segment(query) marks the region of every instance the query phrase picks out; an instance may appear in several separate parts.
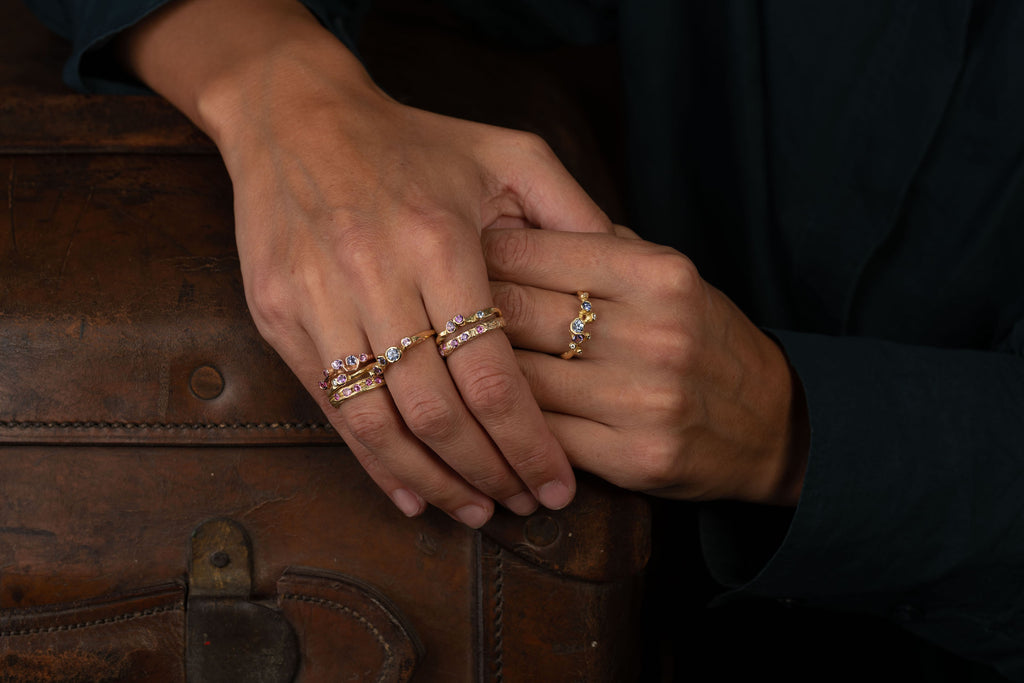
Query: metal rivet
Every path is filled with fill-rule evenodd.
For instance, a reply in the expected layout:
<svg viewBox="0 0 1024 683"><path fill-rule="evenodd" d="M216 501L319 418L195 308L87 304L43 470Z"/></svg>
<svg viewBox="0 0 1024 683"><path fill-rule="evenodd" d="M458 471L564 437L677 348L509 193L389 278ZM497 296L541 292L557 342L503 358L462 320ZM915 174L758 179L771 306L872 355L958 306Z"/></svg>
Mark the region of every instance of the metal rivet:
<svg viewBox="0 0 1024 683"><path fill-rule="evenodd" d="M210 400L219 396L223 391L225 384L223 377L219 371L213 367L208 365L196 368L193 372L190 378L189 385L192 392L196 397L205 400Z"/></svg>
<svg viewBox="0 0 1024 683"><path fill-rule="evenodd" d="M552 517L545 515L537 515L527 519L524 526L524 536L527 542L536 547L546 547L554 543L558 538L560 534L560 529L558 524Z"/></svg>
<svg viewBox="0 0 1024 683"><path fill-rule="evenodd" d="M223 568L230 564L230 556L226 553L222 551L217 551L219 552L212 553L209 558L211 565L217 568Z"/></svg>

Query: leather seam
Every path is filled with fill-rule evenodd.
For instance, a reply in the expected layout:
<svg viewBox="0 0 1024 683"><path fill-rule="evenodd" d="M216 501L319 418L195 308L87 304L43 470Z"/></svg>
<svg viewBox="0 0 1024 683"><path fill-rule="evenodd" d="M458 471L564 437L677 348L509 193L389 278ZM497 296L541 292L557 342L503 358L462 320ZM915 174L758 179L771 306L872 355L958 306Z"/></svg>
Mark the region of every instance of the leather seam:
<svg viewBox="0 0 1024 683"><path fill-rule="evenodd" d="M496 554L494 587L495 595L494 619L493 624L495 636L495 645L496 683L503 683L503 639L504 583L503 552L500 548Z"/></svg>
<svg viewBox="0 0 1024 683"><path fill-rule="evenodd" d="M0 429L38 430L49 429L70 429L74 430L95 429L144 430L150 429L157 430L277 430L297 431L305 429L329 431L333 431L333 427L326 423L308 422L292 423L288 422L254 423L147 423L92 421L70 422L31 422L7 421L0 423Z"/></svg>
<svg viewBox="0 0 1024 683"><path fill-rule="evenodd" d="M290 600L309 603L352 616L375 638L384 651L386 659L381 672L377 679L378 683L385 680L386 674L392 669L394 657L392 650L382 633L365 617L354 609L328 599L291 593L282 595L281 600Z"/></svg>
<svg viewBox="0 0 1024 683"><path fill-rule="evenodd" d="M36 635L83 629L123 622L156 615L170 611L184 611L184 607L180 602L173 605L169 605L90 621L73 624L24 629L19 631L0 631L0 637L6 637Z"/></svg>

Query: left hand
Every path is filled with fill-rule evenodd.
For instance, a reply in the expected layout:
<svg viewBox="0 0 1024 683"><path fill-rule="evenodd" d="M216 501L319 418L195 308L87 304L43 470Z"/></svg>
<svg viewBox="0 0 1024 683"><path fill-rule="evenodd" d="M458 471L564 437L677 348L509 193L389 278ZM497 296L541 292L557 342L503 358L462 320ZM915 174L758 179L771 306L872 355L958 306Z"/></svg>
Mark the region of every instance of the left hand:
<svg viewBox="0 0 1024 683"><path fill-rule="evenodd" d="M504 311L509 336L523 370L551 428L574 464L622 487L669 498L694 500L727 499L794 505L799 496L807 457L807 417L799 384L779 346L752 323L724 294L703 280L690 260L675 250L640 240L626 229L617 227L618 235L562 233L529 229L489 229L482 235L496 305ZM578 358L564 359L559 355L569 349L569 322L582 310L577 290L586 290L597 319L585 326L592 335Z"/></svg>

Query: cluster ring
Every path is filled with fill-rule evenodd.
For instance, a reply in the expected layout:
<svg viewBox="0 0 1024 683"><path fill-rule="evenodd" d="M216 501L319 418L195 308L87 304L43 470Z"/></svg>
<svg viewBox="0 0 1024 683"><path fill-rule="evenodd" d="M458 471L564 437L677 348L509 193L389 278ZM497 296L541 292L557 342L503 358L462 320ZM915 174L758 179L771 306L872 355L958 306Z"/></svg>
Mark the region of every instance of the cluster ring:
<svg viewBox="0 0 1024 683"><path fill-rule="evenodd" d="M577 296L580 302L580 309L576 316L569 324L570 338L568 350L559 355L563 359L569 359L582 356L583 346L591 337L591 333L586 330L586 325L595 321L598 316L593 312L588 291L578 291Z"/></svg>

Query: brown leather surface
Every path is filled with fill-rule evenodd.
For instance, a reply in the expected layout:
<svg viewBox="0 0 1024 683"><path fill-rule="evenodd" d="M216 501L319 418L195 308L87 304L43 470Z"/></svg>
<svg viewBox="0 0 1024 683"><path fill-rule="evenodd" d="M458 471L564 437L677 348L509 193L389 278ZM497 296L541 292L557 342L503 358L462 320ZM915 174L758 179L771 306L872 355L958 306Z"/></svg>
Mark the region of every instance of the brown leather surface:
<svg viewBox="0 0 1024 683"><path fill-rule="evenodd" d="M6 182L7 207L0 216L0 609L12 610L123 594L187 577L190 534L212 517L232 518L245 528L253 545L252 599L272 601L289 566L339 573L368 584L403 616L385 643L421 642L425 652L414 681L629 681L637 635L631 624L649 548L649 513L645 500L582 476L577 501L566 510L519 518L502 512L480 533L462 527L435 510L409 521L376 489L326 422L305 388L258 335L246 310L232 228L230 181L205 138L158 98L86 97L65 92L53 78L64 50L13 0L0 1L0 175ZM544 98L545 81L515 76L521 102L544 102L546 106L522 112L523 126L543 132L576 172L599 188L606 179L569 104L555 96ZM321 628L339 629L359 643L373 637L354 665L369 668L387 663L378 639L351 612L323 609L337 599L321 591L313 601L285 600L280 606L304 633L310 680L330 680ZM422 99L487 120L480 78L500 55L468 61L457 56L438 56L451 78ZM383 51L375 73L396 75L393 90L415 98L416 75L394 67L400 56ZM508 123L511 102L491 97L489 111ZM132 632L142 638L126 621L108 627ZM12 57L20 49L38 61Z"/></svg>
<svg viewBox="0 0 1024 683"><path fill-rule="evenodd" d="M96 599L67 604L20 610L0 610L0 679L6 683L72 683L90 681L118 682L181 683L185 682L184 661L184 586L179 583L160 586L111 599Z"/></svg>

